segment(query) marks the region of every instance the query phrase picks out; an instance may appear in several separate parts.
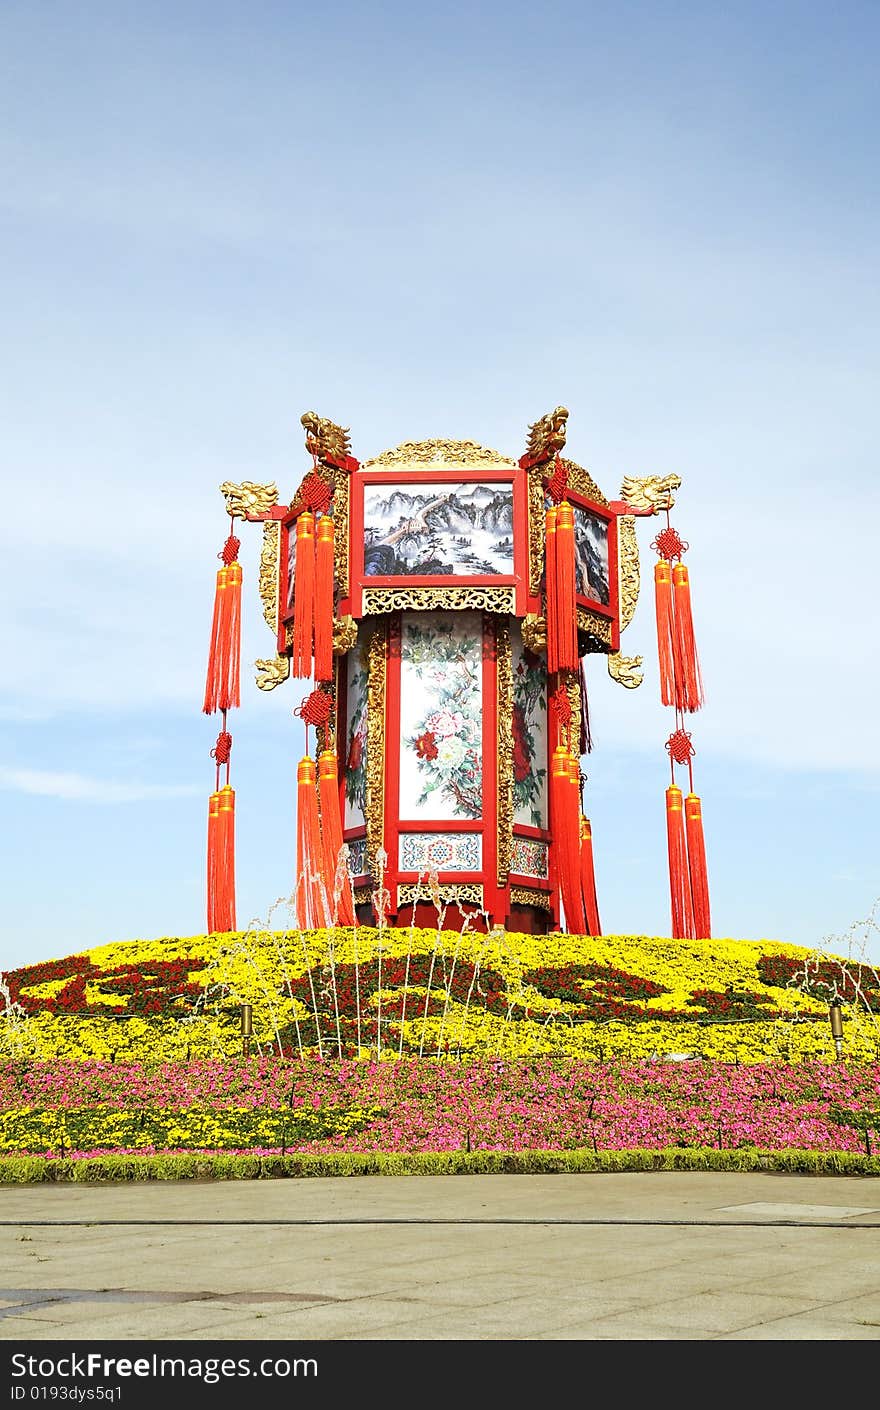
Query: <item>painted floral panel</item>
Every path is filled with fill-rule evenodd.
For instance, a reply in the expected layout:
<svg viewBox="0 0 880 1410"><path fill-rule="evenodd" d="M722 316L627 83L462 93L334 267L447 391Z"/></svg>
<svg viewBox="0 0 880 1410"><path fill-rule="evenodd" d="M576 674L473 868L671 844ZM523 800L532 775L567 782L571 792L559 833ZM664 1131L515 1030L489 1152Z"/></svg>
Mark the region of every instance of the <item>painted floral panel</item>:
<svg viewBox="0 0 880 1410"><path fill-rule="evenodd" d="M548 848L545 842L535 839L514 836L513 843L511 871L516 874L546 880L548 876Z"/></svg>
<svg viewBox="0 0 880 1410"><path fill-rule="evenodd" d="M401 752L398 811L401 818L444 820L482 817L482 614L474 612L420 612L401 615Z"/></svg>
<svg viewBox="0 0 880 1410"><path fill-rule="evenodd" d="M439 871L480 871L482 863L482 833L401 833L399 839L400 870L426 873L433 869Z"/></svg>
<svg viewBox="0 0 880 1410"><path fill-rule="evenodd" d="M361 826L365 823L366 789L368 645L366 629L361 625L356 643L347 656L348 675L346 701L346 752L344 761L345 783L345 815L343 824L346 829Z"/></svg>
<svg viewBox="0 0 880 1410"><path fill-rule="evenodd" d="M547 762L548 740L547 711L547 678L543 661L524 647L518 622L511 630L513 692L512 718L514 822L541 828L547 827Z"/></svg>

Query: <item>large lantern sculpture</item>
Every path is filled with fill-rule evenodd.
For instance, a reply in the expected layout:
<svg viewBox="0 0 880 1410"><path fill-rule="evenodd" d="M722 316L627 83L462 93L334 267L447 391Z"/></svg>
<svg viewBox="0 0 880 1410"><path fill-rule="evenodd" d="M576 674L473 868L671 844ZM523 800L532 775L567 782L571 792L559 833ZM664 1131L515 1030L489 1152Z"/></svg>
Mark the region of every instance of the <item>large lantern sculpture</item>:
<svg viewBox="0 0 880 1410"><path fill-rule="evenodd" d="M640 685L642 656L622 656L619 636L632 619L640 588L635 518L670 509L680 482L676 475L624 480L620 500L608 500L584 468L563 455L569 412L559 407L529 426L525 453L515 459L466 440L409 441L362 462L352 456L348 430L310 412L301 417L310 464L289 504L279 503L276 485L222 484L230 518L264 524L258 584L266 622L275 636L276 655L257 661L257 684L265 690L296 681L304 688L294 711L306 726L306 753L298 765L296 846L291 849L291 890L298 924L436 923L439 908L447 926L503 927L528 933L601 934L590 822L584 804L581 761L590 748L585 661L603 655L612 678L628 689ZM233 882L218 875L217 841L209 851L209 922L234 913ZM218 758L228 766L230 747L222 689L209 687L205 704L224 709ZM231 534L223 567L232 556L236 587L241 579Z"/></svg>

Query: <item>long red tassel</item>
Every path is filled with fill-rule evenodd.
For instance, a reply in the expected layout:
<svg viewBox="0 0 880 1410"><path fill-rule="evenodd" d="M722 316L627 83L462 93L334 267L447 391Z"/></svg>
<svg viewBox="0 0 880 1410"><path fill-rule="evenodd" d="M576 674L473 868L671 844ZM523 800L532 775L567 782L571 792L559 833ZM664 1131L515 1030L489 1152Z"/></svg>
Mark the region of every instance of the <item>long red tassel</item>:
<svg viewBox="0 0 880 1410"><path fill-rule="evenodd" d="M330 681L333 674L333 658L332 649L334 606L334 522L330 513L323 513L317 521L317 534L315 555L314 626L314 676L316 681Z"/></svg>
<svg viewBox="0 0 880 1410"><path fill-rule="evenodd" d="M655 609L657 633L661 700L664 705L674 705L676 700L675 643L673 621L672 574L670 562L661 558L655 565L654 572L655 594Z"/></svg>
<svg viewBox="0 0 880 1410"><path fill-rule="evenodd" d="M209 933L224 933L236 930L235 899L235 792L228 783L213 793L209 799L208 836L207 924Z"/></svg>
<svg viewBox="0 0 880 1410"><path fill-rule="evenodd" d="M681 710L692 712L700 708L704 701L703 683L694 635L688 567L679 561L672 570L673 617L676 706Z"/></svg>
<svg viewBox="0 0 880 1410"><path fill-rule="evenodd" d="M545 512L545 606L547 645L547 664L548 674L554 674L558 668L557 630L558 626L556 546L556 533L557 511L556 506L550 506Z"/></svg>
<svg viewBox="0 0 880 1410"><path fill-rule="evenodd" d="M672 931L673 938L694 938L693 904L689 871L683 815L683 802L681 789L672 783L666 790L667 835L670 883Z"/></svg>
<svg viewBox="0 0 880 1410"><path fill-rule="evenodd" d="M315 520L311 511L305 509L296 519L296 536L294 614L291 671L293 677L312 677L315 573Z"/></svg>
<svg viewBox="0 0 880 1410"><path fill-rule="evenodd" d="M711 938L711 924L707 870L700 798L691 791L685 798L685 818L690 886L693 903L693 933L695 938Z"/></svg>
<svg viewBox="0 0 880 1410"><path fill-rule="evenodd" d="M569 501L564 501L557 506L556 527L556 563L557 669L576 670L579 664L577 639L574 511Z"/></svg>
<svg viewBox="0 0 880 1410"><path fill-rule="evenodd" d="M579 782L577 774L577 763L563 745L554 748L550 778L550 795L551 823L555 868L565 920L566 933L584 934L586 925L581 892L579 806Z"/></svg>
<svg viewBox="0 0 880 1410"><path fill-rule="evenodd" d="M242 570L237 558L240 540L233 535L229 535L222 553L223 566L217 571L214 604L203 708L205 714L240 706L240 693L241 612Z"/></svg>
<svg viewBox="0 0 880 1410"><path fill-rule="evenodd" d="M297 778L297 849L296 912L297 924L304 929L325 928L330 922L329 909L323 877L323 857L318 806L315 765L310 756L304 756L298 765Z"/></svg>
<svg viewBox="0 0 880 1410"><path fill-rule="evenodd" d="M580 819L580 868L581 886L587 934L594 937L602 935L598 909L594 864L591 824L584 816Z"/></svg>
<svg viewBox="0 0 880 1410"><path fill-rule="evenodd" d="M332 748L321 752L318 757L318 782L324 878L327 894L334 914L332 922L345 926L354 925L354 916L350 880L346 869L342 867L340 855L343 845L343 835L340 800L337 755ZM336 893L337 874L340 882L338 897Z"/></svg>

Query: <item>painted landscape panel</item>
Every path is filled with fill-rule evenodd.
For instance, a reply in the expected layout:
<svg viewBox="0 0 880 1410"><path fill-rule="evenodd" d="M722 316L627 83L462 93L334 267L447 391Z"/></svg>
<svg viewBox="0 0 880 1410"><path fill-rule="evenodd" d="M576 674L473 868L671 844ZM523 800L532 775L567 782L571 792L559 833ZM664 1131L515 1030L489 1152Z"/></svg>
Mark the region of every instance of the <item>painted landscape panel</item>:
<svg viewBox="0 0 880 1410"><path fill-rule="evenodd" d="M513 526L513 482L459 481L415 484L395 483L366 484L364 488L364 574L369 577L448 575L458 577L512 576L514 571Z"/></svg>

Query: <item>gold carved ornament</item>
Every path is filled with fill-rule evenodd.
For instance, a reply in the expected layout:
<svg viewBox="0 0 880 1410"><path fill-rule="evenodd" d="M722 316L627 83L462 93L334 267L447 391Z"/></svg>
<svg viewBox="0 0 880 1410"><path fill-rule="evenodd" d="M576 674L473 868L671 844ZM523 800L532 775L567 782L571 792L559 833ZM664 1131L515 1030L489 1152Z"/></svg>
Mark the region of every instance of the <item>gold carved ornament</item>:
<svg viewBox="0 0 880 1410"><path fill-rule="evenodd" d="M320 417L313 411L307 411L299 418L306 432L305 448L316 459L322 461L328 459L344 461L350 455L350 445L349 428L342 427L328 419Z"/></svg>
<svg viewBox="0 0 880 1410"><path fill-rule="evenodd" d="M552 901L550 893L551 892L513 884L510 889L510 901L512 905L530 906L552 912Z"/></svg>
<svg viewBox="0 0 880 1410"><path fill-rule="evenodd" d="M522 638L524 646L534 655L539 655L546 649L547 639L546 618L528 613L522 620Z"/></svg>
<svg viewBox="0 0 880 1410"><path fill-rule="evenodd" d="M577 606L576 610L577 632L586 636L588 644L587 650L607 652L610 648L612 639L612 621L591 609Z"/></svg>
<svg viewBox="0 0 880 1410"><path fill-rule="evenodd" d="M516 468L514 462L496 451L469 440L452 440L439 438L416 442L405 442L363 463L363 468L394 466L405 466L412 463L444 465L475 465L487 468Z"/></svg>
<svg viewBox="0 0 880 1410"><path fill-rule="evenodd" d="M355 620L349 614L339 618L334 618L332 644L333 654L338 656L345 655L354 647L357 639L358 628Z"/></svg>
<svg viewBox="0 0 880 1410"><path fill-rule="evenodd" d="M350 537L350 476L348 472L337 467L334 472L333 505L334 537L334 573L337 592L342 597L348 596L349 586Z"/></svg>
<svg viewBox="0 0 880 1410"><path fill-rule="evenodd" d="M497 684L496 722L498 738L496 755L497 761L497 880L499 887L506 887L512 859L514 805L513 792L513 733L512 729L513 687L511 638L508 623L496 618L495 627Z"/></svg>
<svg viewBox="0 0 880 1410"><path fill-rule="evenodd" d="M618 519L619 628L621 632L630 624L635 613L640 590L640 563L634 516L621 514ZM676 491L680 488L681 479L676 473L665 476L624 477L621 486L621 497L625 503L645 513L653 513L672 508ZM610 677L625 688L634 689L643 683L642 655L625 655L618 651L607 656L607 666Z"/></svg>
<svg viewBox="0 0 880 1410"><path fill-rule="evenodd" d="M515 609L515 588L511 586L455 586L415 586L407 588L363 588L363 615L378 615L398 611L414 611L439 609L454 610L470 609L513 616Z"/></svg>
<svg viewBox="0 0 880 1410"><path fill-rule="evenodd" d="M369 638L367 664L367 728L366 751L366 790L365 807L367 867L371 874L375 871L375 856L384 845L384 754L386 689L387 625L383 623L373 627Z"/></svg>
<svg viewBox="0 0 880 1410"><path fill-rule="evenodd" d="M266 691L271 690L288 679L290 675L290 658L286 656L277 656L273 658L257 658L254 663L256 670L256 683L259 689Z"/></svg>
<svg viewBox="0 0 880 1410"><path fill-rule="evenodd" d="M479 883L439 883L438 893L441 901L447 904L455 904L462 901L482 908L484 897L483 886ZM423 884L405 882L397 886L397 908L427 899Z"/></svg>
<svg viewBox="0 0 880 1410"><path fill-rule="evenodd" d="M553 411L544 415L529 426L526 453L527 458L536 462L542 462L554 457L565 446L569 411L563 406L557 406Z"/></svg>
<svg viewBox="0 0 880 1410"><path fill-rule="evenodd" d="M543 571L545 528L544 483L541 467L537 466L527 470L528 498L529 591L532 596L536 596L539 591Z"/></svg>
<svg viewBox="0 0 880 1410"><path fill-rule="evenodd" d="M263 522L263 538L259 563L258 589L262 604L264 619L273 634L277 634L278 600L280 577L280 558L281 526L278 520L268 519ZM289 678L290 662L288 656L276 656L272 658L258 658L254 663L256 670L256 684L260 690L269 691Z"/></svg>
<svg viewBox="0 0 880 1410"><path fill-rule="evenodd" d="M231 517L246 519L249 515L258 516L267 515L278 502L278 491L274 482L263 484L247 481L238 484L226 480L219 487L226 500L227 511Z"/></svg>

